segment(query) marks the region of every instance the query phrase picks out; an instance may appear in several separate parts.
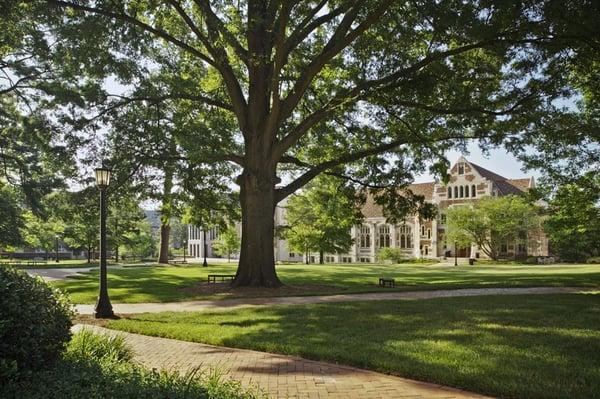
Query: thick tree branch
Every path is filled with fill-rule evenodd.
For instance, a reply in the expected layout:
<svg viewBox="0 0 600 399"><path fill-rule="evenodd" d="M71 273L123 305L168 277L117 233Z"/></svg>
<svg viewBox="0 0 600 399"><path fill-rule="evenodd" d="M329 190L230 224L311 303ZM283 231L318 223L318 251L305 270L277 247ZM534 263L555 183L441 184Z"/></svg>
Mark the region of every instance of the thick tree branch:
<svg viewBox="0 0 600 399"><path fill-rule="evenodd" d="M208 0L194 0L195 3L205 16L206 18L206 23L209 28L220 33L220 34L225 40L234 50L238 57L248 66L248 52L240 43L237 39L227 28L223 22L213 11Z"/></svg>
<svg viewBox="0 0 600 399"><path fill-rule="evenodd" d="M222 57L223 54L219 53L221 59L213 59L196 48L176 38L165 31L154 27L137 19L125 13L116 13L111 11L60 0L45 0L49 3L64 8L69 8L80 11L92 13L123 21L136 26L150 33L171 43L204 61L218 70L224 79L228 92L231 98L234 112L242 129L246 124L246 101L244 97L239 83L232 69L227 60Z"/></svg>

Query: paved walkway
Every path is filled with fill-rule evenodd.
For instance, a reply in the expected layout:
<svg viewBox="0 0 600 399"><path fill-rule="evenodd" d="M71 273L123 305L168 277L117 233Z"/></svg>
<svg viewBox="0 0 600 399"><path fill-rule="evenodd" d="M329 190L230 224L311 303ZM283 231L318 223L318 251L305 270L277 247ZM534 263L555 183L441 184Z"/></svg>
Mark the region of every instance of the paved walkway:
<svg viewBox="0 0 600 399"><path fill-rule="evenodd" d="M113 304L113 310L119 314L154 313L168 311L176 312L187 311L197 311L209 309L229 309L247 306L301 305L319 303L389 300L411 300L447 297L460 297L494 295L549 294L583 292L584 288L570 287L534 287L530 288L486 288L399 292L390 292L336 295L254 298L247 298L158 303ZM94 305L76 305L76 310L81 314L93 314Z"/></svg>
<svg viewBox="0 0 600 399"><path fill-rule="evenodd" d="M449 399L486 398L483 396L438 385L426 383L329 363L312 361L299 358L240 349L235 349L114 331L99 327L76 325L75 330L83 328L111 335L123 335L135 354L134 359L149 368L176 370L185 373L199 367L204 370L218 369L228 377L240 381L244 387L259 387L272 398L292 398L365 399L376 398Z"/></svg>
<svg viewBox="0 0 600 399"><path fill-rule="evenodd" d="M44 269L24 269L28 274L32 276L38 276L42 277L45 281L51 281L62 280L75 275L82 273L88 272L92 270L97 269L97 267L86 267L84 268L66 268Z"/></svg>

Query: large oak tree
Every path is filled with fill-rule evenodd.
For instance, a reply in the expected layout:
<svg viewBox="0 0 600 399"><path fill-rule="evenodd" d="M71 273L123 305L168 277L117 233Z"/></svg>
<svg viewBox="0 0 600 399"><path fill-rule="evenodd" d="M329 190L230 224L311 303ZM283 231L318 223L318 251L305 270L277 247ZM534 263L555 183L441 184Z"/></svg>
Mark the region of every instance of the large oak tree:
<svg viewBox="0 0 600 399"><path fill-rule="evenodd" d="M399 209L411 209L406 203L422 203L422 199L414 196L398 199L396 188L407 184L415 172L423 170L427 161L434 160L434 171L445 172L444 150L474 138L497 144L512 142L533 119L555 111L555 99L572 95L562 68L597 33L592 14L580 13L595 2L534 1L508 2L482 1L302 0L217 0L148 0L126 1L104 0L85 1L47 0L63 18L64 26L53 34L72 36L71 46L59 49L78 61L75 65L99 77L104 73L116 74L127 87L125 97L107 97L88 109L110 109L148 98L136 90L149 80L143 76L159 72L160 93L151 100L189 109L187 121L201 117L216 129L189 130L179 143L201 142L201 151L186 153L192 167L217 168L226 162L237 167L243 230L240 263L233 285L279 286L273 258L274 206L323 172L332 173L378 191L378 201L392 204ZM113 62L122 66L123 60L136 61L127 68L107 68ZM225 123L216 127L214 114ZM233 120L235 129L223 129Z"/></svg>

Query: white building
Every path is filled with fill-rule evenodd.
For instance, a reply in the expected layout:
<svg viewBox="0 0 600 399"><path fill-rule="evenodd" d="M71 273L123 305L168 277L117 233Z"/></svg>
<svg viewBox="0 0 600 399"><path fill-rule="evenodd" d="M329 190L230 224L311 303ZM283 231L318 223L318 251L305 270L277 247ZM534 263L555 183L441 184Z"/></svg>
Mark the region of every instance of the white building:
<svg viewBox="0 0 600 399"><path fill-rule="evenodd" d="M191 257L196 258L204 258L204 233L201 227L188 225L188 252ZM290 252L286 240L275 237L274 242L274 256L276 262L302 262L303 258L302 254ZM206 238L207 258L218 257L215 252L213 246L214 241L219 237L219 228L214 228L207 231ZM275 226L282 226L286 224L285 207L286 201L282 201L275 209ZM241 237L241 225L237 224L238 232ZM237 254L231 257L236 258Z"/></svg>
<svg viewBox="0 0 600 399"><path fill-rule="evenodd" d="M451 207L470 203L486 196L500 196L512 194L523 194L535 186L534 178L508 179L460 157L449 171L450 179L447 185L437 182L431 182L410 185L407 189L418 195L424 196L425 200L436 205L438 209L438 216L432 220L420 220L418 215L409 215L398 225L388 224L381 208L369 195L362 211L364 218L363 224L352 229L353 244L350 252L343 254L325 254L325 262L352 263L356 262L371 263L377 261L377 252L384 247L400 248L407 257L424 258L435 258L455 255L454 245L444 241L445 223L445 209ZM506 257L515 255L548 256L548 240L542 230L530 233L527 246L507 243L501 254ZM286 240L274 238L275 261L304 261L303 255L289 251ZM189 226L189 253L194 257L203 257L203 238L201 229ZM468 248L456 248L456 256L461 257L486 257L475 245ZM275 208L275 226L285 226L285 201ZM213 256L212 243L219 233L213 229L207 235L208 258ZM309 261L313 263L318 260L318 254L309 254Z"/></svg>

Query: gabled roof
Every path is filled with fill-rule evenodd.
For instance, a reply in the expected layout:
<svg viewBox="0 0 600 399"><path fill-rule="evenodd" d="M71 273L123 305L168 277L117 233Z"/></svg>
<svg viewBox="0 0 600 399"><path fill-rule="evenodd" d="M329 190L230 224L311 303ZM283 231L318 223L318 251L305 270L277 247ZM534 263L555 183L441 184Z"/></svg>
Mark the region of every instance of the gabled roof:
<svg viewBox="0 0 600 399"><path fill-rule="evenodd" d="M517 179L495 180L494 182L502 195L517 194L521 194L528 191L531 187L530 186L531 178L523 178L521 179Z"/></svg>
<svg viewBox="0 0 600 399"><path fill-rule="evenodd" d="M410 190L413 194L418 195L424 197L426 201L430 201L433 199L433 195L435 183L433 182L422 183L412 184L406 187L407 188L402 191L406 191ZM373 195L369 193L367 196L365 203L362 208L362 213L366 218L373 217L383 217L383 210L381 206L375 203Z"/></svg>
<svg viewBox="0 0 600 399"><path fill-rule="evenodd" d="M508 179L502 176L491 171L471 162L467 161L481 176L489 180L508 180Z"/></svg>

